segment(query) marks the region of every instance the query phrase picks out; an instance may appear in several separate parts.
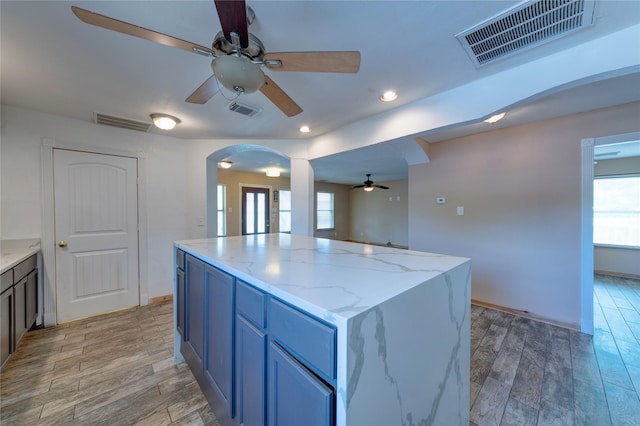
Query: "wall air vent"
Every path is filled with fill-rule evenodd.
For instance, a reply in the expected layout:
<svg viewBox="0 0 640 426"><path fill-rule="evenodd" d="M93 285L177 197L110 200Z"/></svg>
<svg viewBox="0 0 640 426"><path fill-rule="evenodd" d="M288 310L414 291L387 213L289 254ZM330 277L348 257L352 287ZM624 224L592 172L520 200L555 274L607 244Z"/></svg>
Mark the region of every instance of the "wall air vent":
<svg viewBox="0 0 640 426"><path fill-rule="evenodd" d="M152 129L153 124L149 122L142 122L124 118L94 112L93 116L94 120L94 123L112 126L126 129L131 130L139 131L148 133Z"/></svg>
<svg viewBox="0 0 640 426"><path fill-rule="evenodd" d="M593 24L595 0L529 0L514 7L484 22L456 35L466 52L477 67L551 41Z"/></svg>
<svg viewBox="0 0 640 426"><path fill-rule="evenodd" d="M262 108L256 107L248 104L242 103L236 101L232 101L227 107L229 110L246 116L253 117L261 113L263 110Z"/></svg>

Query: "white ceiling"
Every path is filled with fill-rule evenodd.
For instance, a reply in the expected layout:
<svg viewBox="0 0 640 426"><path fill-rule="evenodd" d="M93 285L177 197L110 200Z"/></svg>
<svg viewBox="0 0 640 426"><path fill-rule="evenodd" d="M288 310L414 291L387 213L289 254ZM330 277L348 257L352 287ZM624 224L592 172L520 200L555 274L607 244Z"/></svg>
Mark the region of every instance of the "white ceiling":
<svg viewBox="0 0 640 426"><path fill-rule="evenodd" d="M169 134L181 139L295 139L313 137L363 119L515 67L637 24L640 16L640 1L602 1L597 4L595 25L548 44L476 69L454 35L519 3L509 1L247 1L257 15L249 30L262 40L267 52L290 51L357 50L363 55L359 74L290 73L267 71L268 75L304 109L302 114L288 119L260 93L243 96L241 101L263 108L263 113L252 119L224 109L229 102L219 93L205 105L186 104L183 100L211 75L209 58L84 24L69 9L73 5L207 46L221 27L212 1L43 1L4 1L0 1L1 103L89 121L98 112L146 122L152 112L165 112L179 117L183 122ZM490 129L640 100L640 80L638 72L618 78L580 85L561 93L524 100L510 110L507 118ZM380 145L312 161L317 179L356 184L364 180L364 173L373 173L374 180L380 181L406 177L406 163L392 146ZM231 161L252 171L279 162L288 169L288 160L262 153L241 153ZM431 143L488 130L484 124L465 124L420 135ZM381 103L377 97L388 87L400 93L397 102ZM303 124L311 125L312 133L302 136L297 128Z"/></svg>

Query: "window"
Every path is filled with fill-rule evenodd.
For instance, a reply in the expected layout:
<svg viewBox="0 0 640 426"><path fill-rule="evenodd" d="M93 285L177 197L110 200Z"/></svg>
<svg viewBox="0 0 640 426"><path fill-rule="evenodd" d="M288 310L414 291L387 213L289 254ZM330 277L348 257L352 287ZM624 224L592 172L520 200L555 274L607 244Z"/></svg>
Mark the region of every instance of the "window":
<svg viewBox="0 0 640 426"><path fill-rule="evenodd" d="M279 190L279 232L291 232L291 190Z"/></svg>
<svg viewBox="0 0 640 426"><path fill-rule="evenodd" d="M226 185L217 185L217 236L226 236Z"/></svg>
<svg viewBox="0 0 640 426"><path fill-rule="evenodd" d="M640 176L601 177L594 179L594 244L640 247Z"/></svg>
<svg viewBox="0 0 640 426"><path fill-rule="evenodd" d="M317 192L316 208L317 218L316 229L319 230L334 229L334 194L329 192Z"/></svg>

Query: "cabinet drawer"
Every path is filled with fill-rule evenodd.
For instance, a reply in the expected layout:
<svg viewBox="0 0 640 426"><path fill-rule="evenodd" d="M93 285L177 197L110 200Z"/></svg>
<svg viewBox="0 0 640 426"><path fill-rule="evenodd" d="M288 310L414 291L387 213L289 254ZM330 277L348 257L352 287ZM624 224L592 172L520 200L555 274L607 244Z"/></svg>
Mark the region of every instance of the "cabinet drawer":
<svg viewBox="0 0 640 426"><path fill-rule="evenodd" d="M176 266L179 268L184 270L185 266L185 252L181 250L177 249L176 250Z"/></svg>
<svg viewBox="0 0 640 426"><path fill-rule="evenodd" d="M0 288L0 293L2 293L8 289L13 285L14 281L13 269L10 269L1 275Z"/></svg>
<svg viewBox="0 0 640 426"><path fill-rule="evenodd" d="M335 379L335 347L336 343L335 329L285 304L274 299L270 299L269 320L269 332L277 341L308 367L331 380Z"/></svg>
<svg viewBox="0 0 640 426"><path fill-rule="evenodd" d="M37 255L34 255L20 263L13 268L14 272L14 283L20 280L37 267Z"/></svg>
<svg viewBox="0 0 640 426"><path fill-rule="evenodd" d="M241 281L237 280L236 293L236 312L242 315L257 327L264 329L266 325L266 317L265 313L266 299L266 295L259 290Z"/></svg>

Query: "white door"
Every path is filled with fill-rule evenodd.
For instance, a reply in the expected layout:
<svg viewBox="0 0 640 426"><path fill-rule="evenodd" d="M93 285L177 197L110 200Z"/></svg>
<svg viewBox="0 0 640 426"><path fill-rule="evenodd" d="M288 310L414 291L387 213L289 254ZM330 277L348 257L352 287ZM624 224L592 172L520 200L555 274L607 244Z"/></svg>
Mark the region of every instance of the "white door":
<svg viewBox="0 0 640 426"><path fill-rule="evenodd" d="M56 279L57 321L61 322L139 305L138 242L137 159L131 158L58 149L54 149L54 203L56 251Z"/></svg>

